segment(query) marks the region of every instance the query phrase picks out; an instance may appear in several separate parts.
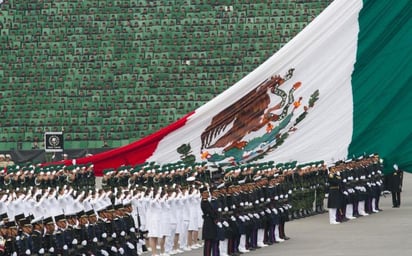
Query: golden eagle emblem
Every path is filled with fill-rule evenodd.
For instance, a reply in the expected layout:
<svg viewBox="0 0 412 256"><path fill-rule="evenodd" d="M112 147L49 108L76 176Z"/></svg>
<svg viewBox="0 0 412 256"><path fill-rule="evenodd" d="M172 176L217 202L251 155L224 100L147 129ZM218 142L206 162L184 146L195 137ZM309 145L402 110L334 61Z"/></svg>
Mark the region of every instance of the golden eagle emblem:
<svg viewBox="0 0 412 256"><path fill-rule="evenodd" d="M205 129L201 135L202 146L202 150L207 148L222 148L226 151L232 148L242 148L248 143L242 140L244 136L254 131L257 131L268 125L271 126L270 122L274 122L279 121L284 118L291 103L298 105L300 104L293 101L293 92L301 86L301 81L294 84L289 94L280 88L282 85L293 76L294 69L290 69L284 78L278 75L274 76L260 84L257 88L250 92L234 103L216 115L212 120L209 126ZM282 100L274 106L269 106L271 99L269 93L279 96ZM275 114L274 111L282 109L281 114ZM226 131L224 130L230 125L232 125L230 129ZM223 131L225 131L224 135L219 134Z"/></svg>

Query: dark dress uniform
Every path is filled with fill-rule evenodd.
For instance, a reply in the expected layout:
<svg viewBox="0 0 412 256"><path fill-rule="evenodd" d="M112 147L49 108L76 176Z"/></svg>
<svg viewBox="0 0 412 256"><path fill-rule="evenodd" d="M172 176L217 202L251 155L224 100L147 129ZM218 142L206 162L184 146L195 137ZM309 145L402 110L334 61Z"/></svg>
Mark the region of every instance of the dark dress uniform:
<svg viewBox="0 0 412 256"><path fill-rule="evenodd" d="M335 208L339 209L343 207L344 203L344 198L343 194L341 190L341 177L335 174L330 174L329 177L328 181L329 185L329 193L327 205L328 208Z"/></svg>
<svg viewBox="0 0 412 256"><path fill-rule="evenodd" d="M388 175L387 180L387 185L392 194L392 199L393 207L397 208L400 206L401 202L400 194L402 191L402 189L403 171L397 168L396 168L394 172Z"/></svg>
<svg viewBox="0 0 412 256"><path fill-rule="evenodd" d="M69 249L68 245L72 245L70 243L72 240L69 241L67 234L65 231L66 230L58 229L55 234L56 246L56 253L60 255L65 256L69 255L69 253L68 249Z"/></svg>
<svg viewBox="0 0 412 256"><path fill-rule="evenodd" d="M17 246L15 238L6 238L5 246L5 250L3 255L12 255L14 253L18 253L18 246Z"/></svg>
<svg viewBox="0 0 412 256"><path fill-rule="evenodd" d="M203 212L202 218L203 216L202 237L204 241L205 239L204 246L204 254L202 255L208 256L212 255L212 251L214 247L214 244L218 241L216 240L217 234L217 227L216 223L217 219L218 216L216 212L213 208L211 203L206 199L202 199L201 204L202 214Z"/></svg>
<svg viewBox="0 0 412 256"><path fill-rule="evenodd" d="M56 247L57 249L56 238L54 234L46 234L43 239L44 247L46 255L55 255L57 252Z"/></svg>
<svg viewBox="0 0 412 256"><path fill-rule="evenodd" d="M32 254L33 246L32 239L30 235L31 234L23 233L22 233L18 242L17 240L18 251L18 255L30 255Z"/></svg>
<svg viewBox="0 0 412 256"><path fill-rule="evenodd" d="M32 242L33 248L32 246L32 251L31 251L33 255L42 254L40 253L45 251L44 250L42 242L42 238L43 234L39 231L34 229L31 235Z"/></svg>

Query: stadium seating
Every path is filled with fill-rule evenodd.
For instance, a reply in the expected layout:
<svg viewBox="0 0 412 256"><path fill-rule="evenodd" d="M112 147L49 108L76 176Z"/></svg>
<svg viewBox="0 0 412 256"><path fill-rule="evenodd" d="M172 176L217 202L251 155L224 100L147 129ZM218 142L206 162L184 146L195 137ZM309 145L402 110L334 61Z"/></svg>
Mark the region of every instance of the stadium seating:
<svg viewBox="0 0 412 256"><path fill-rule="evenodd" d="M0 27L0 77L1 81L0 102L0 149L30 149L34 140L42 141L44 131L65 131L66 148L100 147L105 139L111 147L120 146L137 140L174 121L208 101L256 68L301 30L329 4L332 0L284 0L262 1L234 0L217 1L203 0L174 0L166 1L132 0L89 0L79 1L71 0L45 1L21 0L7 0L1 6Z"/></svg>

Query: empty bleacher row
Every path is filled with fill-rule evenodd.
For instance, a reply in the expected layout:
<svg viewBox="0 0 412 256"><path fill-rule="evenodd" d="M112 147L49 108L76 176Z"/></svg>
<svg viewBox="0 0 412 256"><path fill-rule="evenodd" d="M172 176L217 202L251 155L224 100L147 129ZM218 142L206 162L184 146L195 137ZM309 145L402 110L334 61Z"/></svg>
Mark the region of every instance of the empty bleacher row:
<svg viewBox="0 0 412 256"><path fill-rule="evenodd" d="M329 4L332 0L275 0L271 1L227 0L223 1L197 0L150 1L142 0L70 0L64 1L5 0L1 6L0 33L0 147L5 150L15 148L30 149L34 140L42 141L44 131L65 131L66 147L100 147L103 141L108 141L110 146L120 146L136 140L163 127L205 103L252 71L274 53L300 31Z"/></svg>

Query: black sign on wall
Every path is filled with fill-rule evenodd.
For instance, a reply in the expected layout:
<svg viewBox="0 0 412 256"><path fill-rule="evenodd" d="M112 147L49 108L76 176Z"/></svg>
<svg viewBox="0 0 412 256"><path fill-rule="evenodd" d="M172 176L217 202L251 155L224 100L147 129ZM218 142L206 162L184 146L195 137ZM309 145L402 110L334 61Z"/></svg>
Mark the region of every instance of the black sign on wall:
<svg viewBox="0 0 412 256"><path fill-rule="evenodd" d="M64 143L63 132L46 132L44 135L45 142L44 143L46 152L63 152L64 148Z"/></svg>

